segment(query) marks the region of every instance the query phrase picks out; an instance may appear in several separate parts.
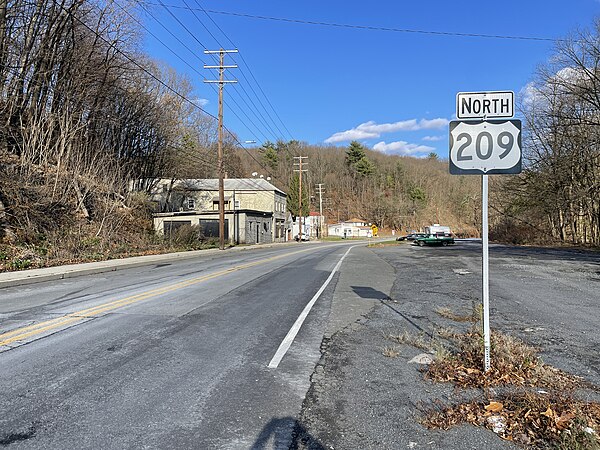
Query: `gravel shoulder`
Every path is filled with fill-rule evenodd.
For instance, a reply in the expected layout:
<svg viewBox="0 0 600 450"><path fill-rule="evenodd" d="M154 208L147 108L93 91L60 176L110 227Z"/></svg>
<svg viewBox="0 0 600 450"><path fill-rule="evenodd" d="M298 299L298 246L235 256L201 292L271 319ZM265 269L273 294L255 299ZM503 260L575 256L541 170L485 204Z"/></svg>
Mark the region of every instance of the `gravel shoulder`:
<svg viewBox="0 0 600 450"><path fill-rule="evenodd" d="M329 334L322 343L322 357L312 376L312 384L304 403L295 448L353 448L502 449L517 448L514 444L501 440L490 430L464 425L445 431L427 429L417 422L427 408L456 403L472 397L474 392L424 380L422 366L408 362L424 350L408 345L395 343L388 338L405 332L426 338L445 328L465 330L472 324L453 321L440 315L435 311L445 307L460 315L469 315L479 302L481 275L481 247L475 243L458 243L452 248L419 248L408 245L355 249L353 258L348 259L338 281L333 301ZM491 326L540 348L542 358L556 367L582 377L600 386L600 370L597 350L600 346L598 303L600 299L600 263L596 254L566 250L528 249L493 245L490 250L491 290ZM385 350L391 348L399 353L394 357L384 356ZM340 319L339 311L345 311L345 320Z"/></svg>

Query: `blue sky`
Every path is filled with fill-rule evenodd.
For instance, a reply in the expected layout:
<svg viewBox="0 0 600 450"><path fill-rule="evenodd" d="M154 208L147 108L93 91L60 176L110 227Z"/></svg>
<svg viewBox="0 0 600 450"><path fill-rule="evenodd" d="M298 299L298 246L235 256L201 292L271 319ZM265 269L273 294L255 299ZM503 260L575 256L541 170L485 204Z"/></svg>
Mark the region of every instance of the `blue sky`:
<svg viewBox="0 0 600 450"><path fill-rule="evenodd" d="M241 68L229 70L229 76L238 80L240 84L225 86L225 124L243 141L254 140L258 143L279 138L345 146L354 138L374 149L390 154L425 155L433 151L447 158L447 121L454 118L456 93L462 91L511 90L517 93L531 81L536 68L551 56L554 44L549 41L502 39L381 31L302 24L211 13L211 17L225 33L226 38L200 9L194 15L187 7L260 16L376 27L442 32L547 38L562 38L578 28L589 28L600 14L600 0L505 1L501 2L463 1L386 1L374 2L329 0L323 1L162 0L164 4L182 7L169 9L181 23L175 19L155 0L151 12L169 31L148 15L142 15L145 25L169 47L172 52L148 35L143 43L147 52L189 76L195 89L194 96L212 115L217 113L217 95L202 79L215 77L216 73L202 68L204 63L214 63L203 54L204 47L218 50L219 44L232 49L231 40L243 56L227 57L227 63L237 63ZM174 51L197 71L191 68L175 56Z"/></svg>

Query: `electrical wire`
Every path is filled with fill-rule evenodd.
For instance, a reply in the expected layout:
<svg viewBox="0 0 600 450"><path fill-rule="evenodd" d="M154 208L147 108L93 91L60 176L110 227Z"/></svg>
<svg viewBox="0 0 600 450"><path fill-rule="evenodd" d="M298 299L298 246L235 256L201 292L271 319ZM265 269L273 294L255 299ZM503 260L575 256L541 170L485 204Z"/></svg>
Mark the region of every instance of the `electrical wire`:
<svg viewBox="0 0 600 450"><path fill-rule="evenodd" d="M242 53L240 53L239 56L246 67L252 78L261 92L274 113L292 140L295 140L285 125L262 88L260 84L254 75L249 65L246 61ZM236 45L201 5L198 0L194 0L195 2L213 24L223 35L231 45L237 48ZM270 115L257 94L252 85L246 77L244 72L242 71L242 75L246 81L259 102L275 126L282 135L283 134L276 123ZM188 3L184 0L186 7ZM212 33L209 34L214 37Z"/></svg>
<svg viewBox="0 0 600 450"><path fill-rule="evenodd" d="M197 68L192 65L150 30L140 21L115 1L113 2L120 8L143 29L158 42L173 54L177 58L186 65L199 76L203 78L203 75ZM199 58L193 50L175 34L170 30L149 11L145 11L184 47L192 56L198 58L203 64L207 63L201 58ZM254 122L236 102L234 103L242 114L246 116L246 117L259 133L262 134L265 139L268 139ZM236 112L232 110L233 114L248 131L257 139L259 139L254 132L237 114ZM213 84L210 84L210 87L216 94L218 91Z"/></svg>
<svg viewBox="0 0 600 450"><path fill-rule="evenodd" d="M279 17L256 15L235 12L203 9L206 13L232 16L262 20L275 21L299 24L323 26L341 28L357 29L371 31L377 31L433 35L458 37L498 39L534 41L557 42L563 41L561 39L546 37L490 34L474 33L449 32L433 30L413 29L409 29L375 26L338 23L331 22L315 21L287 18ZM194 8L185 7L178 5L166 5L166 7L190 10ZM148 4L154 4L149 1Z"/></svg>
<svg viewBox="0 0 600 450"><path fill-rule="evenodd" d="M166 7L162 0L159 0L159 2L164 9L168 12L171 17L177 21L177 22L200 46L206 50L208 49L184 23L170 10ZM278 136L268 124L248 94L242 85L242 89L246 94L246 95L258 113L261 117L260 118L255 114L256 118L260 121L262 117L262 123L273 136ZM216 40L214 36L202 22L193 10L192 13L200 23L209 33ZM250 110L254 112L248 103L243 99L242 95L238 93L239 97L244 101ZM234 89L237 93L238 89L237 85L234 85ZM215 59L218 64L218 61L215 55L211 55ZM240 106L236 104L240 109L241 112L242 108ZM162 27L166 29L166 27L161 23ZM241 121L240 117L236 115L237 118ZM266 138L266 137L261 131L260 133ZM158 22L160 22L155 18L153 19ZM210 87L214 89L214 85ZM258 127L254 126L258 129Z"/></svg>
<svg viewBox="0 0 600 450"><path fill-rule="evenodd" d="M243 71L242 74L259 102L271 120L282 136L283 134L274 120L270 115L268 111L252 87L251 83L250 82L245 75ZM208 29L202 21L195 13L192 9L193 14L200 23L209 33L221 48L225 47L219 42L219 41ZM236 48L236 46L220 27L218 27L218 26L214 20L207 14L207 15L215 25L232 45ZM259 88L263 93L268 102L268 99L262 90L258 82L252 73L248 64L247 64L244 59L244 62L246 66L254 78L254 79L256 83ZM295 155L292 155L292 154L287 146L285 146L284 149L288 155L288 156L292 157ZM245 89L244 90L244 91L256 109L256 104L254 103ZM239 97L245 102L248 107L250 107L242 96ZM197 0L196 1L196 3L204 10ZM161 0L161 4L166 8L166 7L162 1ZM277 114L273 107L271 106L276 115ZM267 124L267 128L268 126L272 133L273 131ZM289 135L291 136L291 134L287 129ZM188 31L189 34L191 35L193 34ZM260 112L259 110L260 115L264 118ZM262 124L266 124L266 119L264 123ZM187 30L185 26L183 27ZM285 126L282 121L282 123L283 124L285 128ZM242 58L243 60L243 55ZM292 139L293 141L293 136Z"/></svg>
<svg viewBox="0 0 600 450"><path fill-rule="evenodd" d="M243 85L234 84L234 90L239 97L254 114L255 116L268 131L274 136L282 138L284 134L270 114L262 102L243 71L240 71L258 101L278 132L273 129ZM159 0L159 4L153 4L162 6L169 14L198 44L206 50L208 49L189 29L169 8L162 0ZM188 10L192 12L193 15L200 24L219 45L222 49L224 47L210 30L198 16L195 9L191 8L188 3L184 0ZM253 106L250 106L244 98L238 91L240 88ZM157 23L170 32L160 21L150 14ZM232 44L235 48L235 45L223 32L219 27L219 29ZM251 73L260 90L262 90L253 74ZM242 56L244 63L250 72L251 72L249 67ZM261 131L266 140L269 140ZM202 8L200 4L197 1L196 3ZM215 24L214 20L207 15ZM177 38L180 43L182 42Z"/></svg>

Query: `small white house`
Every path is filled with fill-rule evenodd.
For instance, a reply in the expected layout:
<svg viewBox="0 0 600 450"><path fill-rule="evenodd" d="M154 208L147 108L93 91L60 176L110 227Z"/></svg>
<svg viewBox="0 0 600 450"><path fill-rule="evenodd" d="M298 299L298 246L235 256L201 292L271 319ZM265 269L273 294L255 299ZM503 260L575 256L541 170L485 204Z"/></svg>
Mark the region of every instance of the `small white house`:
<svg viewBox="0 0 600 450"><path fill-rule="evenodd" d="M372 237L372 231L371 227L364 220L353 218L343 222L328 225L328 236L338 236L344 238Z"/></svg>

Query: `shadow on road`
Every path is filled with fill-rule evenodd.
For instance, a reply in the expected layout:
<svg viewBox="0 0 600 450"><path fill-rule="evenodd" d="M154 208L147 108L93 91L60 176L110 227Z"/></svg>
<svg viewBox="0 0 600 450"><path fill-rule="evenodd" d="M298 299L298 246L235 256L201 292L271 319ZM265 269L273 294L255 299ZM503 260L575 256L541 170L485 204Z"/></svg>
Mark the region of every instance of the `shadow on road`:
<svg viewBox="0 0 600 450"><path fill-rule="evenodd" d="M389 296L382 292L374 289L370 287L362 286L351 286L355 294L362 298L366 299L370 299L379 300L381 304L389 308L394 312L399 315L403 318L418 330L423 333L433 338L433 335L428 331L423 328L419 325L410 317L398 310L387 302L391 300Z"/></svg>
<svg viewBox="0 0 600 450"><path fill-rule="evenodd" d="M314 437L309 432L299 421L291 417L274 418L265 425L257 439L250 449L255 450L270 449L281 450L285 449L296 450L300 449L311 450L325 450L325 447Z"/></svg>
<svg viewBox="0 0 600 450"><path fill-rule="evenodd" d="M355 294L362 298L366 299L383 300L389 300L389 296L382 292L377 290L370 287L362 286L351 286L351 287Z"/></svg>

